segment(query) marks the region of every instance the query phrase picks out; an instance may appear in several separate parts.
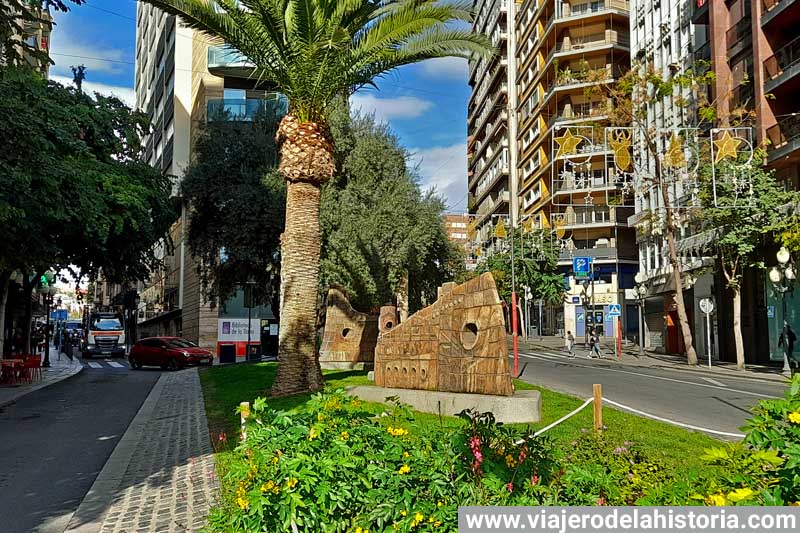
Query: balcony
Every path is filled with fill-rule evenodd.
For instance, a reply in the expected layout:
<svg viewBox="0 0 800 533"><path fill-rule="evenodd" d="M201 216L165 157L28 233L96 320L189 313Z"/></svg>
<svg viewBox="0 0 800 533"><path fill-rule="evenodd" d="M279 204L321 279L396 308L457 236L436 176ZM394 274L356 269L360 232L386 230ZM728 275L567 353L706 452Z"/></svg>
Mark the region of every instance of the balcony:
<svg viewBox="0 0 800 533"><path fill-rule="evenodd" d="M553 195L570 194L589 192L596 190L615 189L616 185L608 181L606 177L606 171L603 169L596 169L589 172L574 173L574 176L564 179L553 179Z"/></svg>
<svg viewBox="0 0 800 533"><path fill-rule="evenodd" d="M708 24L709 20L709 5L711 0L695 0L693 8L692 16L692 20L693 24Z"/></svg>
<svg viewBox="0 0 800 533"><path fill-rule="evenodd" d="M769 138L771 145L768 152L768 162L771 163L800 149L800 114L796 114L782 119L775 125L766 130L767 137Z"/></svg>
<svg viewBox="0 0 800 533"><path fill-rule="evenodd" d="M707 41L693 52L693 57L695 62L700 61L710 62L711 58L710 42Z"/></svg>
<svg viewBox="0 0 800 533"><path fill-rule="evenodd" d="M633 208L599 207L578 207L569 209L563 214L564 220L564 229L575 229L595 227L614 226L627 226L627 219L633 212Z"/></svg>
<svg viewBox="0 0 800 533"><path fill-rule="evenodd" d="M573 6L567 3L556 3L556 14L557 20L566 20L600 13L615 12L628 13L630 8L629 2L622 0L607 0L603 3L595 3L593 2L580 4Z"/></svg>
<svg viewBox="0 0 800 533"><path fill-rule="evenodd" d="M589 257L596 261L637 260L637 253L621 253L617 248L611 247L596 247L594 248L562 248L559 253L559 261L572 262L573 257Z"/></svg>
<svg viewBox="0 0 800 533"><path fill-rule="evenodd" d="M778 20L779 15L786 13L787 9L798 3L794 0L762 0L763 11L760 21L762 28L774 21ZM791 21L796 21L796 18L787 17L785 22L794 23Z"/></svg>
<svg viewBox="0 0 800 533"><path fill-rule="evenodd" d="M272 116L281 117L288 112L288 100L282 95L273 93L264 98L230 99L210 99L207 103L207 121L227 121L250 122L261 116Z"/></svg>
<svg viewBox="0 0 800 533"><path fill-rule="evenodd" d="M249 77L255 70L255 65L238 51L226 46L209 46L207 55L208 71L212 74L223 77Z"/></svg>
<svg viewBox="0 0 800 533"><path fill-rule="evenodd" d="M509 192L505 190L501 190L487 197L478 208L475 220L475 226L479 226L493 214L498 211L498 208L504 204L508 204L509 200ZM502 212L507 212L507 210L503 208Z"/></svg>
<svg viewBox="0 0 800 533"><path fill-rule="evenodd" d="M800 74L800 37L797 37L786 45L776 51L774 55L766 59L763 63L766 81L765 86L765 92L771 92L779 86Z"/></svg>
<svg viewBox="0 0 800 533"><path fill-rule="evenodd" d="M589 120L597 120L606 115L606 106L599 104L592 105L588 104L582 104L574 106L567 106L563 109L555 116L551 117L548 121L548 127L551 127L557 123L570 122L575 122Z"/></svg>
<svg viewBox="0 0 800 533"><path fill-rule="evenodd" d="M752 43L752 38L751 29L752 21L749 14L741 19L726 31L726 40L728 51L728 57L732 57L744 50L744 48Z"/></svg>
<svg viewBox="0 0 800 533"><path fill-rule="evenodd" d="M560 55L565 55L572 53L584 52L615 45L625 48L629 47L629 40L620 37L616 31L612 30L604 30L606 31L593 34L566 38L557 44L554 50L555 54ZM545 63L549 65L549 58Z"/></svg>

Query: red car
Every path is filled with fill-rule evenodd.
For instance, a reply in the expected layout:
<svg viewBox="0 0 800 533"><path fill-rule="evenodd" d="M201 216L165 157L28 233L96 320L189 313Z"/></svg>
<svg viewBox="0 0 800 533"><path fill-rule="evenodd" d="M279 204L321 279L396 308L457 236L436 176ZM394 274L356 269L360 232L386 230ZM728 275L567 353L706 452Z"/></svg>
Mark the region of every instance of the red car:
<svg viewBox="0 0 800 533"><path fill-rule="evenodd" d="M153 337L142 339L135 343L130 352L129 361L132 369L139 369L143 366L159 366L163 369L177 370L189 365L200 364L211 365L213 360L213 354L208 350L199 347L192 342L182 338L174 337Z"/></svg>

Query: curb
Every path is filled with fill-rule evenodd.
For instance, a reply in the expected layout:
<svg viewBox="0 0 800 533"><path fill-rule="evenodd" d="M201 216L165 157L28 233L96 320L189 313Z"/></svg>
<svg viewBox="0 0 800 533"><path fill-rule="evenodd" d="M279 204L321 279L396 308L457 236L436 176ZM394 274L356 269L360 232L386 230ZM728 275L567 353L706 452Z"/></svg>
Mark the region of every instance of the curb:
<svg viewBox="0 0 800 533"><path fill-rule="evenodd" d="M0 401L0 408L2 408L15 403L21 398L33 392L40 390L49 386L60 382L76 375L84 369L83 365L78 365L70 371L70 372L46 382L37 384L26 390L19 395L9 400L4 401Z"/></svg>
<svg viewBox="0 0 800 533"><path fill-rule="evenodd" d="M104 518L125 473L135 450L140 442L143 428L148 422L152 413L156 410L157 404L165 385L164 375L162 375L153 387L89 490L74 513L70 518L64 533L99 533L102 528Z"/></svg>

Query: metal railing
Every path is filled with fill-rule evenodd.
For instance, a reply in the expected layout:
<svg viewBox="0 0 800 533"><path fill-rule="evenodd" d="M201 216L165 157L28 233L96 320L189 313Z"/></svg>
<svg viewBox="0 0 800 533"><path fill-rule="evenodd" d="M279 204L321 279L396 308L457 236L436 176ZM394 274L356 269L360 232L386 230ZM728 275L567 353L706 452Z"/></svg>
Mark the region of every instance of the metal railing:
<svg viewBox="0 0 800 533"><path fill-rule="evenodd" d="M746 38L751 36L751 25L752 21L749 15L743 18L733 25L726 33L727 48L730 49Z"/></svg>
<svg viewBox="0 0 800 533"><path fill-rule="evenodd" d="M766 59L763 64L765 74L768 79L774 79L781 75L787 69L799 63L800 63L800 37L797 37L784 46L777 50L775 54Z"/></svg>
<svg viewBox="0 0 800 533"><path fill-rule="evenodd" d="M782 146L791 141L800 139L800 115L795 115L786 117L780 120L773 126L767 129L766 132L771 144L771 150Z"/></svg>
<svg viewBox="0 0 800 533"><path fill-rule="evenodd" d="M270 98L226 99L210 99L207 103L207 115L209 120L252 121L261 115L274 115L279 117L285 115L288 110L288 101L281 95L276 95Z"/></svg>
<svg viewBox="0 0 800 533"><path fill-rule="evenodd" d="M251 68L255 66L250 60L237 51L228 47L218 46L210 46L208 49L207 59L209 68L227 66L244 67Z"/></svg>

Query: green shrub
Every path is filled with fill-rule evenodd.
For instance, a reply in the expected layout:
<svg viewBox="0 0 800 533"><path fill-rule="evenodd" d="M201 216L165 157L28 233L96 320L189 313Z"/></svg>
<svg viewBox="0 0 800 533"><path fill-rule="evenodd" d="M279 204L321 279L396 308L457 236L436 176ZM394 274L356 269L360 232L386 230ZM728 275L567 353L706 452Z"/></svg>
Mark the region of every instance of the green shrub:
<svg viewBox="0 0 800 533"><path fill-rule="evenodd" d="M316 395L296 412L268 410L264 399L255 400L246 440L237 448L225 482L234 489L208 517L212 531L292 531L338 532L395 531L454 531L459 505L514 504L536 496L538 472L547 473L552 463L546 441L521 437L521 433L495 423L491 416L462 414L467 423L463 431L438 429L431 434L417 433L414 415L398 403L384 416L377 416L343 391Z"/></svg>

